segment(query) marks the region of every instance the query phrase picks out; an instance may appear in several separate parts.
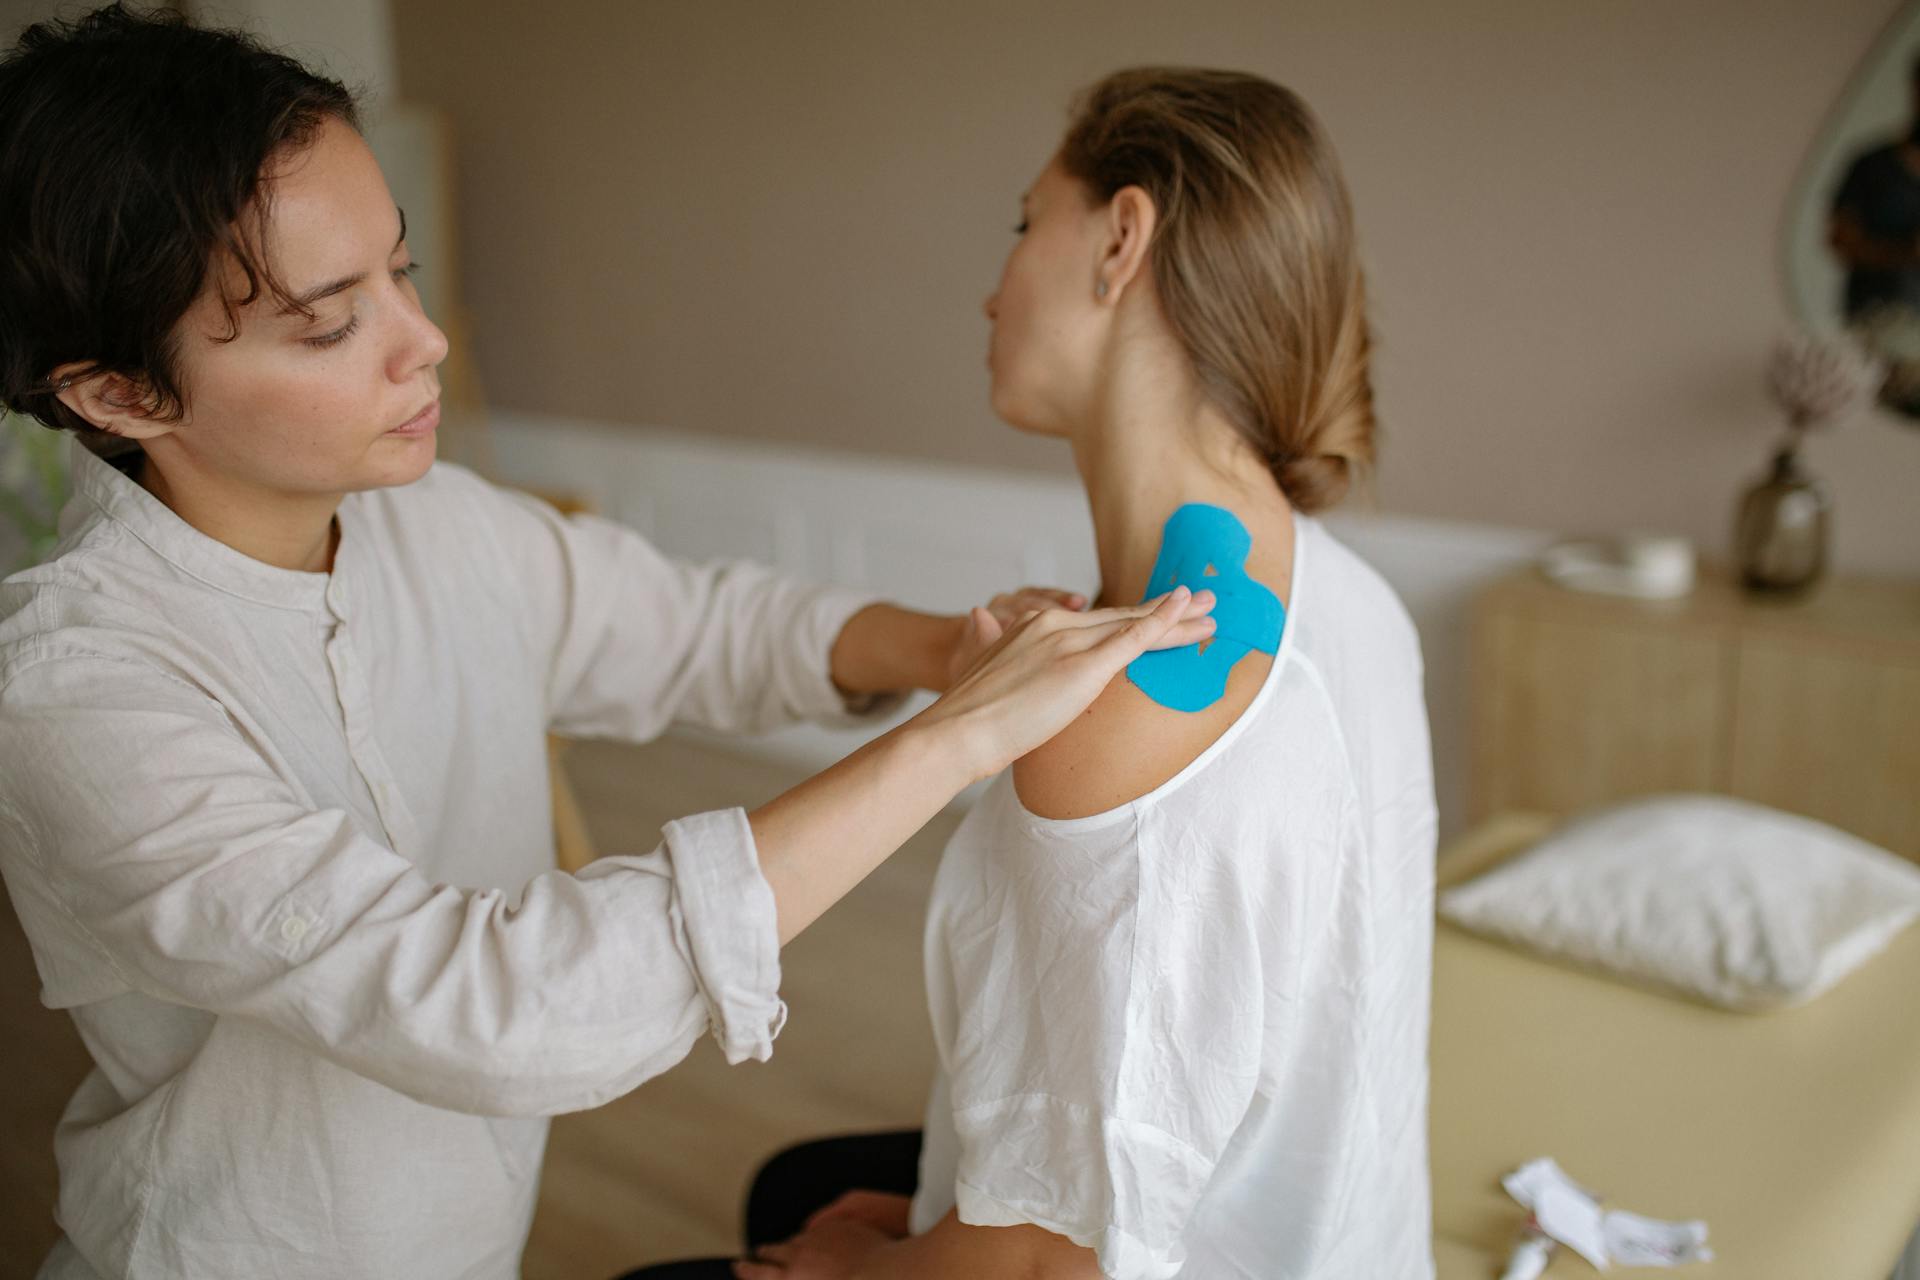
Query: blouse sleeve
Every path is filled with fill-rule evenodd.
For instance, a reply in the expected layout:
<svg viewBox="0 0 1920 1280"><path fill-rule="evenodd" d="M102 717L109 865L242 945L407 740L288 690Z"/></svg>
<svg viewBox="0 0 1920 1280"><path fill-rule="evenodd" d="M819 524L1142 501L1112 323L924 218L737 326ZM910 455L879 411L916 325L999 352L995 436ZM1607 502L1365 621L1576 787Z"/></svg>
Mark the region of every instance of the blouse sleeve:
<svg viewBox="0 0 1920 1280"><path fill-rule="evenodd" d="M75 656L33 662L0 688L0 868L33 946L50 1006L73 1006L126 992L265 1022L338 1064L435 1107L500 1115L545 1114L596 1106L675 1064L710 1026L731 1058L765 1057L785 1012L777 997L778 959L773 899L757 868L751 831L739 809L669 823L660 847L644 857L606 857L578 874L544 873L513 894L436 885L341 811L305 806L210 697L132 660Z"/></svg>
<svg viewBox="0 0 1920 1280"><path fill-rule="evenodd" d="M870 593L798 582L763 566L741 561L693 565L665 556L633 530L590 514L566 517L530 496L493 489L494 525L517 597L509 601L546 664L551 724L556 730L581 736L650 740L675 721L735 734L760 732L802 719L839 725L891 709L895 700L868 698L849 703L830 680L830 650L848 618L875 600Z"/></svg>
<svg viewBox="0 0 1920 1280"><path fill-rule="evenodd" d="M1181 1237L1253 1097L1261 1059L1264 989L1256 931L1229 869L1202 857L1183 865L1144 866L1140 840L1129 836L1117 850L1100 841L1040 839L1001 861L1022 870L992 898L997 917L948 935L958 1014L945 1066L958 1150L955 1192L959 1220L979 1226L1036 1224L1095 1251L1104 1275L1120 1280L1171 1277L1184 1265Z"/></svg>

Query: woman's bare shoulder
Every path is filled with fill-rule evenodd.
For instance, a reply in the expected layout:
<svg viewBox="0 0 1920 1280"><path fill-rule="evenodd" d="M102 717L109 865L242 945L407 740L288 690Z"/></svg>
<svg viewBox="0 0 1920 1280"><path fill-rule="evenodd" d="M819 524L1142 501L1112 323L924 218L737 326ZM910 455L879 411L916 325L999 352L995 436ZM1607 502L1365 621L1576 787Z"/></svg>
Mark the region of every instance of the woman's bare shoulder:
<svg viewBox="0 0 1920 1280"><path fill-rule="evenodd" d="M1083 714L1055 737L1015 763L1012 777L1021 804L1042 818L1071 819L1100 813L1144 796L1171 779L1216 741L1250 705L1270 670L1273 658L1255 651L1239 661L1230 673L1225 696L1199 712L1183 712L1159 705L1133 684L1122 671Z"/></svg>

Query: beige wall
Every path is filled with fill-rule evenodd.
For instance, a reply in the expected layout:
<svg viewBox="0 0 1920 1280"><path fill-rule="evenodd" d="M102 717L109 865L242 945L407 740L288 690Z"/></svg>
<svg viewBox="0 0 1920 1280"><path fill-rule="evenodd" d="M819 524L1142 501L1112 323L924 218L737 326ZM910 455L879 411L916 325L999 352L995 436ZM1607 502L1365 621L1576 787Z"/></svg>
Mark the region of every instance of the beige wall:
<svg viewBox="0 0 1920 1280"><path fill-rule="evenodd" d="M1019 192L1052 148L1072 89L1116 65L1153 59L1256 69L1300 89L1328 120L1356 191L1382 342L1377 373L1386 432L1379 504L1388 510L1564 530L1674 529L1722 551L1735 492L1762 465L1774 419L1758 381L1766 348L1788 323L1778 276L1777 225L1797 164L1850 71L1897 6L1890 0L1349 0L930 4L841 0L395 0L402 94L448 107L461 137L465 286L493 399L506 406L624 422L1021 467L1065 468L1058 446L1009 434L985 407L981 299L996 277ZM1874 420L1817 443L1811 461L1837 493L1839 561L1859 571L1920 572L1920 433Z"/></svg>

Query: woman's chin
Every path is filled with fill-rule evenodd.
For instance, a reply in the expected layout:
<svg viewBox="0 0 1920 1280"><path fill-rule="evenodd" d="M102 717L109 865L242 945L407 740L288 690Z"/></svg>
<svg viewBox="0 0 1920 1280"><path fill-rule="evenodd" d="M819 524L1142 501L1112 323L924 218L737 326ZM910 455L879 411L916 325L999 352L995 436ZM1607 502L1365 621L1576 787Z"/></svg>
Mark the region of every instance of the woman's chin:
<svg viewBox="0 0 1920 1280"><path fill-rule="evenodd" d="M1031 407L1020 404L1015 398L1005 395L996 386L989 395L990 407L995 416L1004 424L1020 434L1050 437L1062 436L1065 432L1047 421L1044 416L1033 413Z"/></svg>
<svg viewBox="0 0 1920 1280"><path fill-rule="evenodd" d="M1059 425L1025 416L1018 416L1001 411L996 408L996 414L1004 424L1019 434L1047 438L1064 438L1070 433Z"/></svg>

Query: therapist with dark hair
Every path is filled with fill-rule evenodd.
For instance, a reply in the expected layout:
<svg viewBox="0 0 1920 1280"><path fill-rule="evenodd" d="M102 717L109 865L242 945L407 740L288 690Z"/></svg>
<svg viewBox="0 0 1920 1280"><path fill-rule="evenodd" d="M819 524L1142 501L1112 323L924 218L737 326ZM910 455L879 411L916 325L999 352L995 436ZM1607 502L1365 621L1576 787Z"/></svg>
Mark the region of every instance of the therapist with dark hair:
<svg viewBox="0 0 1920 1280"><path fill-rule="evenodd" d="M710 1032L733 1061L766 1057L782 1022L779 950L961 790L1053 736L1143 649L1191 643L1211 632L1208 595L1083 614L1029 592L958 619L915 614L741 564L689 567L607 521L570 519L434 460L443 336L419 309L403 225L342 87L241 36L114 8L28 30L0 61L0 404L74 435L75 496L51 560L0 584L0 871L32 946L47 1005L69 1011L95 1063L57 1132L62 1237L39 1274L59 1278L513 1277L529 1228L548 1115L598 1105L666 1069ZM770 803L671 822L658 849L567 874L554 870L544 733L648 740L677 720L743 733L799 718L844 719L913 684L943 691L927 711Z"/></svg>

